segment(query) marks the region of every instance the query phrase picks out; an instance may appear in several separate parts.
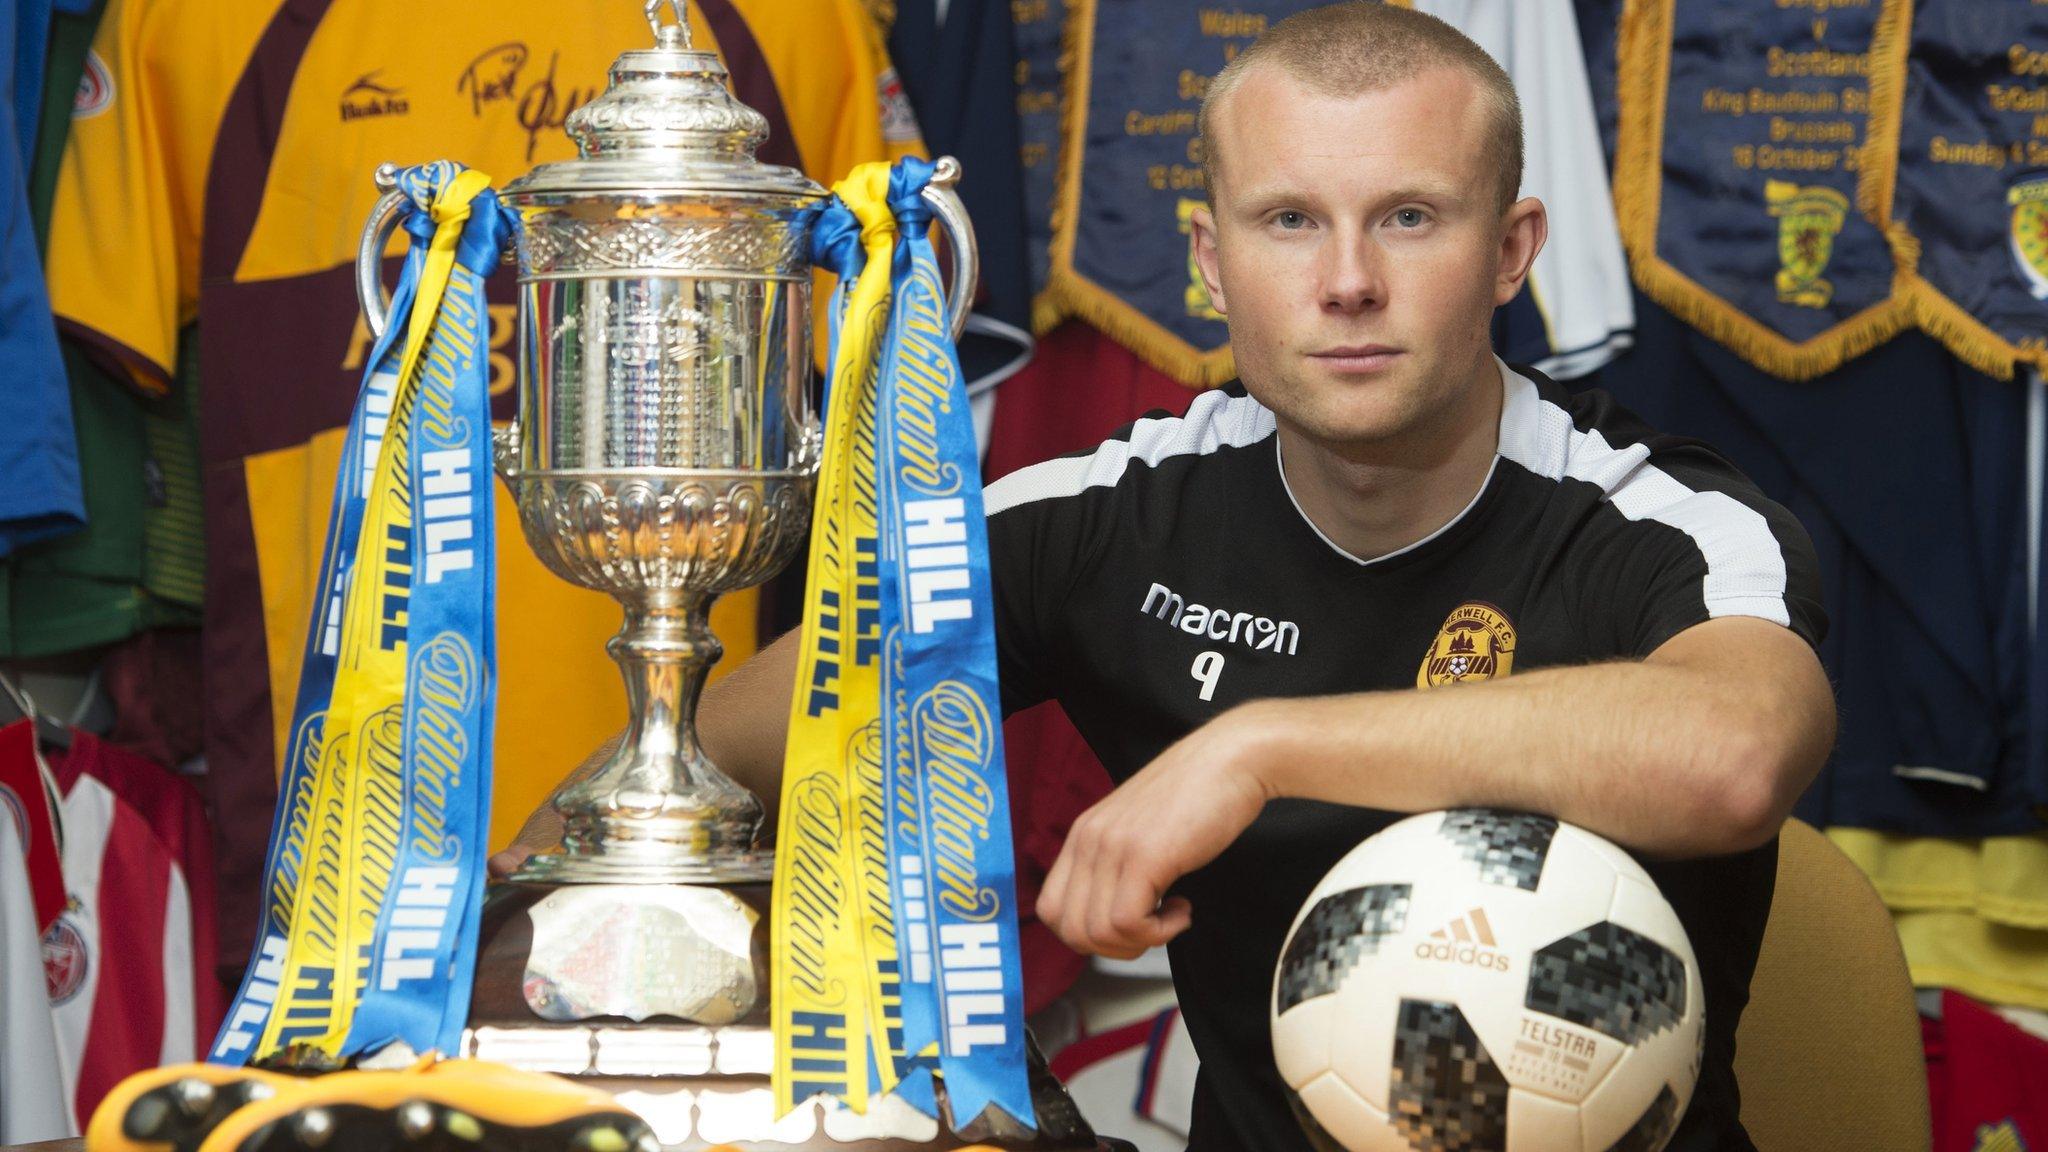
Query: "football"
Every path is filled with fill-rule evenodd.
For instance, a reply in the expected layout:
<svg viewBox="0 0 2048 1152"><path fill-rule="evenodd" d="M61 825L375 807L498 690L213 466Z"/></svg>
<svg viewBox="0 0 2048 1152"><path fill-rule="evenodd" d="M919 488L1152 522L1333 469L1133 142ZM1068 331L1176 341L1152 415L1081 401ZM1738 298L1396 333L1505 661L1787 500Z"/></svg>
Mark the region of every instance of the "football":
<svg viewBox="0 0 2048 1152"><path fill-rule="evenodd" d="M1271 1009L1275 1057L1303 1125L1319 1148L1366 1152L1656 1152L1669 1140L1689 1102L1699 1069L1704 1005L1694 953L1675 913L1643 869L1614 843L1548 816L1463 808L1408 817L1362 842L1327 872L1296 917L1276 972Z"/></svg>

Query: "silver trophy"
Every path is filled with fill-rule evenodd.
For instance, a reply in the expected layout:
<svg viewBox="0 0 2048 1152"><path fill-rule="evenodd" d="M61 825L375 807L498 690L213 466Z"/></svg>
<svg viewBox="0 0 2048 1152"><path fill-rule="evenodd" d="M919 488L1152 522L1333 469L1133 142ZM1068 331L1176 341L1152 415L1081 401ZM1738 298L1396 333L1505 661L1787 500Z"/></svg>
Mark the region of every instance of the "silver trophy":
<svg viewBox="0 0 2048 1152"><path fill-rule="evenodd" d="M580 157L539 167L506 186L500 197L520 217L518 422L497 434L496 466L515 496L526 541L555 575L619 599L626 620L607 648L622 670L630 706L623 744L598 771L553 798L565 830L559 849L533 856L486 904L466 1053L523 1067L599 1079L643 1114L667 1146L951 1147L960 1140L892 1096L859 1115L816 1101L777 1121L767 1092L774 1045L767 1015L770 854L757 845L763 806L706 758L693 731L698 692L722 649L706 622L716 596L765 582L795 557L805 536L823 436L808 395L812 356L808 213L827 193L799 172L756 160L768 122L729 93L718 56L692 48L681 2L645 3L656 46L620 55L605 93L566 118ZM951 242L953 335L963 327L978 271L973 233L953 188L959 166L946 159L925 195ZM389 167L358 257L358 288L371 331L386 325L378 266L403 202ZM1094 1138L1041 1066L1040 1130L971 1134L1036 1147L1094 1147Z"/></svg>

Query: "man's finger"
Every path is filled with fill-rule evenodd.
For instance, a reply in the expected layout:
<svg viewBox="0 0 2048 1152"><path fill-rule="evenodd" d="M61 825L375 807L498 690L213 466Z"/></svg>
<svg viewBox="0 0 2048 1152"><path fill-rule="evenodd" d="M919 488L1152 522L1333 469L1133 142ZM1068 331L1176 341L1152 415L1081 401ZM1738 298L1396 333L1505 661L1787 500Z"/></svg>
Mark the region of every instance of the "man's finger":
<svg viewBox="0 0 2048 1152"><path fill-rule="evenodd" d="M506 879L532 854L533 849L515 843L506 849L489 857L488 868L491 876L498 879Z"/></svg>
<svg viewBox="0 0 2048 1152"><path fill-rule="evenodd" d="M1039 919L1058 934L1063 916L1068 906L1066 898L1071 870L1071 842L1059 852L1041 889L1036 905L1036 912Z"/></svg>
<svg viewBox="0 0 2048 1152"><path fill-rule="evenodd" d="M1185 897L1173 896L1163 901L1154 919L1155 936L1154 945L1163 945L1179 935L1192 925L1191 903Z"/></svg>
<svg viewBox="0 0 2048 1152"><path fill-rule="evenodd" d="M1147 874L1149 869L1127 864L1114 874L1109 910L1110 920L1119 944L1141 947L1152 945L1156 928L1154 917L1158 906L1159 892Z"/></svg>
<svg viewBox="0 0 2048 1152"><path fill-rule="evenodd" d="M1089 931L1098 952L1114 955L1141 945L1130 931L1135 925L1129 888L1134 882L1129 876L1128 858L1124 853L1112 850L1097 855L1095 868L1091 869ZM1136 915L1141 919L1143 912L1141 908Z"/></svg>

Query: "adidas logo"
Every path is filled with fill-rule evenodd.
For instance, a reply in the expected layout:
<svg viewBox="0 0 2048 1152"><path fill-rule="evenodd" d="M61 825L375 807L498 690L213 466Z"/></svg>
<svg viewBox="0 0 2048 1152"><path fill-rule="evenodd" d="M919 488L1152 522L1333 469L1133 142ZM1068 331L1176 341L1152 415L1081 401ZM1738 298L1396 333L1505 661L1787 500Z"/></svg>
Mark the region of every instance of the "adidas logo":
<svg viewBox="0 0 2048 1152"><path fill-rule="evenodd" d="M1444 926L1431 932L1429 938L1418 942L1414 948L1417 959L1448 961L1504 972L1510 968L1510 957L1496 949L1497 943L1483 908L1476 907Z"/></svg>

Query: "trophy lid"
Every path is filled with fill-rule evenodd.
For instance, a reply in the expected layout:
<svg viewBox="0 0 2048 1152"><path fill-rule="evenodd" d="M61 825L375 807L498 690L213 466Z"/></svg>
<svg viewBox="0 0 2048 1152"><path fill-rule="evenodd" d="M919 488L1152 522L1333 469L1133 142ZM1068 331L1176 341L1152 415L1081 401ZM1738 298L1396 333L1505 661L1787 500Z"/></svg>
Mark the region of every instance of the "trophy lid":
<svg viewBox="0 0 2048 1152"><path fill-rule="evenodd" d="M607 92L568 115L564 129L578 142L579 158L541 165L506 186L503 194L513 202L536 197L705 192L752 194L768 197L820 198L826 191L795 169L760 162L754 152L770 133L766 117L733 97L726 85L727 72L715 53L693 49L683 0L667 0L677 22L664 24L660 16L661 0L646 0L646 14L657 41L652 49L627 50L612 64Z"/></svg>

